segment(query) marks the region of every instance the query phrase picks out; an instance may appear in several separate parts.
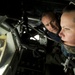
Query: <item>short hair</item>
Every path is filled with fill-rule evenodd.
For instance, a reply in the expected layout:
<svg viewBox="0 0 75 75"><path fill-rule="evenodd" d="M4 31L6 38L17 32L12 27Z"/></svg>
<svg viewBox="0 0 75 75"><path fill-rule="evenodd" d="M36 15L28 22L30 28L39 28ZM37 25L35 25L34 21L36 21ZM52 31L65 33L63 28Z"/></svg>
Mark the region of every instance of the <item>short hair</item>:
<svg viewBox="0 0 75 75"><path fill-rule="evenodd" d="M70 4L68 5L63 9L62 13L66 12L70 12L75 11L75 5L74 4Z"/></svg>
<svg viewBox="0 0 75 75"><path fill-rule="evenodd" d="M56 20L56 15L52 12L45 12L43 13L41 18L45 16L47 16L51 18Z"/></svg>
<svg viewBox="0 0 75 75"><path fill-rule="evenodd" d="M66 12L75 12L75 5L74 4L70 4L68 5L63 9L62 14ZM74 23L75 21L75 16L73 19Z"/></svg>

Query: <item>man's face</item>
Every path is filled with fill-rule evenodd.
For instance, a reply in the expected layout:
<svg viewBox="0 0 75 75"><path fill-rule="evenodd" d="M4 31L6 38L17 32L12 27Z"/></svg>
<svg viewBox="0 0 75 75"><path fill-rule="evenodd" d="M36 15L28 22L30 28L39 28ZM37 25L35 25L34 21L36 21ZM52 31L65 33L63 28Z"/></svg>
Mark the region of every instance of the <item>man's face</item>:
<svg viewBox="0 0 75 75"><path fill-rule="evenodd" d="M52 32L56 34L57 34L57 33L59 30L59 28L56 22L56 21L51 18L47 16L43 16L45 17L42 17L42 22L48 31Z"/></svg>
<svg viewBox="0 0 75 75"><path fill-rule="evenodd" d="M72 46L75 46L75 11L71 12L66 12L62 14L61 19L60 26L61 24L61 30L59 34L59 35L64 43L64 44Z"/></svg>

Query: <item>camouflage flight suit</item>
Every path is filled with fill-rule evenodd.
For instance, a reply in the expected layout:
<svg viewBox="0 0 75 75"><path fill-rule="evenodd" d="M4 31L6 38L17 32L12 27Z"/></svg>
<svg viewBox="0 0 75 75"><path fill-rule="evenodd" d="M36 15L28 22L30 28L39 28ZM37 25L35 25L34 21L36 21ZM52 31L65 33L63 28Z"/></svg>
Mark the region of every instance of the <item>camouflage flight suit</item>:
<svg viewBox="0 0 75 75"><path fill-rule="evenodd" d="M75 47L71 47L63 44L63 43L59 44L58 44L54 46L52 52L51 51L48 55L47 53L46 60L46 66L47 70L46 71L46 75L74 75L73 68L74 70L74 64L75 66L74 61L72 58L75 56L74 51ZM64 67L66 67L65 63L68 64L64 61L68 61L68 57L70 57L71 58L69 63L66 69L67 70L65 73Z"/></svg>

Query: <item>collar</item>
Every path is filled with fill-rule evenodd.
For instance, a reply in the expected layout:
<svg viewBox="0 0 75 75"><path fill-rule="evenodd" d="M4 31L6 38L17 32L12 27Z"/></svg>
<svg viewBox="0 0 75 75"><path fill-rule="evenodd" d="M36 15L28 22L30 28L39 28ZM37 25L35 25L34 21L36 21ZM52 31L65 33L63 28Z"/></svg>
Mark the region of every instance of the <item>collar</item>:
<svg viewBox="0 0 75 75"><path fill-rule="evenodd" d="M53 33L48 31L47 33L50 38L54 40L54 41L59 43L61 40L61 38L57 35L59 34L55 34Z"/></svg>
<svg viewBox="0 0 75 75"><path fill-rule="evenodd" d="M69 49L69 48L68 48L63 44L61 44L61 49L62 53L66 56L73 57L75 57L75 53L70 52ZM70 46L71 50L72 48Z"/></svg>

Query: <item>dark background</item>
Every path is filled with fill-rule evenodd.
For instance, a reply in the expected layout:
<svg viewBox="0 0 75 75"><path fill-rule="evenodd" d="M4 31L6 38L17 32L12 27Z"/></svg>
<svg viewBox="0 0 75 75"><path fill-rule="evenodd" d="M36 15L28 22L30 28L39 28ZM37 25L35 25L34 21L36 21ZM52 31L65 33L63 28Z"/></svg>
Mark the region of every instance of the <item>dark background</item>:
<svg viewBox="0 0 75 75"><path fill-rule="evenodd" d="M57 13L61 13L62 9L67 5L68 5L70 1L73 1L74 3L74 0L4 0L0 1L0 15L6 15L10 17L19 18L22 16L24 10L24 14L28 13L26 14L29 16L35 16L39 17L42 13L43 11L47 11L48 10L53 11Z"/></svg>

